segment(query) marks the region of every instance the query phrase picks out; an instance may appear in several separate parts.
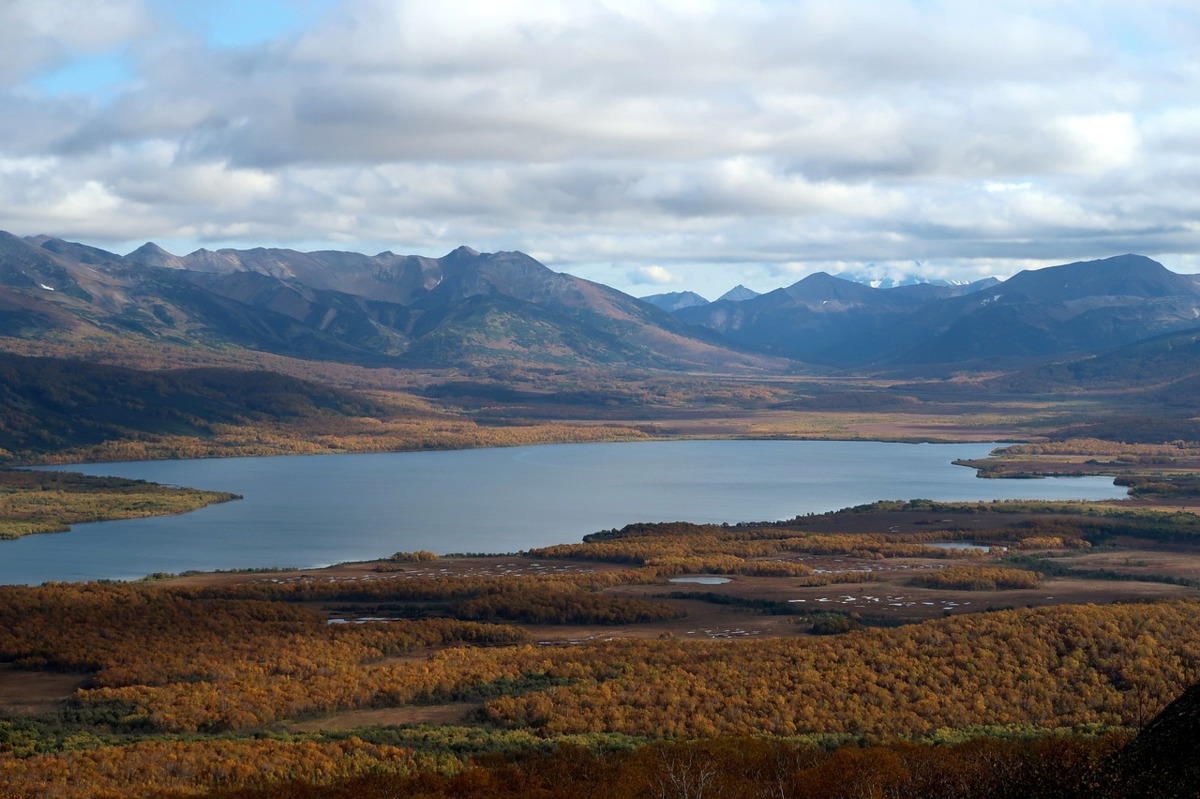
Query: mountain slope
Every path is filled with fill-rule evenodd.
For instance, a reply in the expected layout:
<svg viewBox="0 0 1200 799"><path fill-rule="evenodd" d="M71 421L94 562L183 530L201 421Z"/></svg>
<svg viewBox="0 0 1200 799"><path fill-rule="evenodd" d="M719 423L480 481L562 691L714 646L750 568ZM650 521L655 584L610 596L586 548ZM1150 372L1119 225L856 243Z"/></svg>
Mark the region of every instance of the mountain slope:
<svg viewBox="0 0 1200 799"><path fill-rule="evenodd" d="M332 252L303 253L284 249L198 251L177 257L148 242L125 257L47 237L22 238L0 236L0 334L37 337L49 330L96 329L118 335L212 347L235 346L301 358L362 364L472 367L497 364L652 368L760 370L771 365L764 358L732 349L714 333L690 327L669 314L605 286L551 270L523 253L481 253L463 246L441 258Z"/></svg>
<svg viewBox="0 0 1200 799"><path fill-rule="evenodd" d="M685 308L706 305L709 301L700 295L690 291L672 292L645 296L639 299L665 311L672 312Z"/></svg>
<svg viewBox="0 0 1200 799"><path fill-rule="evenodd" d="M240 424L327 415L368 417L386 412L380 405L349 393L279 374L228 369L201 369L151 372L56 358L32 358L0 353L0 451L33 453L152 435L208 436L216 424Z"/></svg>
<svg viewBox="0 0 1200 799"><path fill-rule="evenodd" d="M925 299L913 293L877 289L817 272L790 286L740 301L717 301L706 306L678 311L676 315L687 322L712 329L740 345L803 361L839 367L854 367L878 360L882 352L897 345L909 319Z"/></svg>
<svg viewBox="0 0 1200 799"><path fill-rule="evenodd" d="M1200 327L1190 330L1162 335L1104 352L1047 364L987 381L987 385L1006 392L1035 392L1044 393L1149 391L1165 395L1162 399L1183 398L1194 401L1197 396L1194 392L1178 390L1181 381L1200 379Z"/></svg>
<svg viewBox="0 0 1200 799"><path fill-rule="evenodd" d="M1176 274L1149 258L1132 253L1105 259L1086 262L1079 262L1043 269L1022 271L1003 283L1003 290L1005 294L1021 296L1033 301L1049 301L1063 303L1100 297L1129 297L1149 299L1195 294L1200 288L1195 277Z"/></svg>
<svg viewBox="0 0 1200 799"><path fill-rule="evenodd" d="M984 291L947 301L925 315L929 334L917 345L895 360L914 363L962 361L977 358L1042 357L1075 352L1098 352L1174 330L1186 329L1200 322L1200 285L1195 276L1177 275L1151 259L1134 255L1123 256L1023 272Z"/></svg>
<svg viewBox="0 0 1200 799"><path fill-rule="evenodd" d="M1124 256L1023 272L999 284L986 281L963 287L926 284L880 289L819 273L784 288L738 303L721 301L676 312L681 319L712 329L744 346L805 361L843 368L889 368L952 364L957 368L984 367L1074 353L1097 353L1163 333L1189 328L1200 322L1200 279L1178 274L1143 256Z"/></svg>
<svg viewBox="0 0 1200 799"><path fill-rule="evenodd" d="M724 300L734 302L744 301L759 296L759 292L750 289L739 283L738 285L726 292L718 298L718 301Z"/></svg>
<svg viewBox="0 0 1200 799"><path fill-rule="evenodd" d="M1115 759L1116 772L1125 780L1131 795L1163 797L1179 797L1196 796L1200 791L1200 684L1193 684L1171 702L1150 721Z"/></svg>
<svg viewBox="0 0 1200 799"><path fill-rule="evenodd" d="M933 374L951 369L1010 369L1034 362L1102 352L1200 324L1200 279L1174 273L1144 256L1128 255L1023 272L1002 283L961 286L921 284L882 289L819 273L772 292L740 300L722 299L669 312L602 285L553 271L521 252L481 253L463 246L441 257L325 251L305 253L285 249L203 250L177 257L149 243L125 256L42 236L23 239L0 232L0 335L24 337L115 335L126 341L220 348L231 346L300 358L375 366L651 369L757 371L784 368L782 358L833 368ZM660 296L662 305L689 299L682 293Z"/></svg>

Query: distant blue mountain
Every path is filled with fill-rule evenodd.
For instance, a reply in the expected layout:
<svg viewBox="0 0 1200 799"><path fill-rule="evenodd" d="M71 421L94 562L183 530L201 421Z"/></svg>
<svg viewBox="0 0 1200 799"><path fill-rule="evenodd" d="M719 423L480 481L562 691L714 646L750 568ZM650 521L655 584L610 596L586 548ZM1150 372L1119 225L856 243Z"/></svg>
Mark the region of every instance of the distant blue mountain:
<svg viewBox="0 0 1200 799"><path fill-rule="evenodd" d="M651 295L640 298L643 302L649 303L665 311L672 312L685 308L707 305L709 301L702 296L690 291L673 292Z"/></svg>
<svg viewBox="0 0 1200 799"><path fill-rule="evenodd" d="M839 368L852 368L925 364L982 364L1107 350L1161 334L1195 327L1200 317L1200 276L1178 275L1145 256L1127 255L1028 271L1002 282L990 279L959 287L922 283L883 289L818 272L792 285L743 302L718 302L677 312L682 320L717 331L735 344L761 352Z"/></svg>
<svg viewBox="0 0 1200 799"><path fill-rule="evenodd" d="M750 289L740 284L719 297L717 301L723 301L739 302L752 299L760 295L760 293Z"/></svg>

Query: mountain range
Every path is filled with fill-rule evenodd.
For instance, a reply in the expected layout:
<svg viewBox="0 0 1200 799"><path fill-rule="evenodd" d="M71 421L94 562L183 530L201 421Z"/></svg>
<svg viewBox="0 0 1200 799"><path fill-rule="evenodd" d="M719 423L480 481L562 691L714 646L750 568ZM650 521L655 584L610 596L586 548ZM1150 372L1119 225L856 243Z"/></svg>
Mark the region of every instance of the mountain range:
<svg viewBox="0 0 1200 799"><path fill-rule="evenodd" d="M926 283L880 288L821 273L759 296L741 286L713 303L687 291L638 300L607 286L551 270L520 252L481 253L463 246L438 259L383 252L372 256L340 251L300 252L286 249L202 250L178 257L149 242L125 256L47 236L23 238L0 232L0 336L28 339L96 334L211 348L238 347L304 359L369 365L470 368L497 366L745 371L812 369L873 370L985 369L1091 356L1166 334L1200 328L1200 276L1175 274L1149 258L1133 254L1018 273L1008 280L959 285Z"/></svg>
<svg viewBox="0 0 1200 799"><path fill-rule="evenodd" d="M695 292L685 291L681 292L671 292L644 296L640 299L664 310L672 312L686 308L706 305L711 302ZM734 302L747 300L758 296L760 294L740 284L719 297L717 301L730 301Z"/></svg>
<svg viewBox="0 0 1200 799"><path fill-rule="evenodd" d="M1024 271L1003 282L987 281L960 286L919 284L879 289L819 272L791 285L742 302L717 302L676 311L679 318L722 334L727 340L753 350L843 369L942 364L984 367L1013 362L1104 351L1162 333L1200 327L1200 276L1179 275L1144 256L1129 254L1106 259Z"/></svg>
<svg viewBox="0 0 1200 799"><path fill-rule="evenodd" d="M20 238L0 232L0 334L25 338L67 331L83 334L90 330L186 345L235 346L300 358L376 366L473 367L502 363L551 366L611 366L677 369L760 369L768 359L730 347L716 333L693 327L662 310L603 285L552 271L521 252L480 253L463 246L441 258L325 251L305 253L281 249L197 251L181 258L149 243L124 256L47 237Z"/></svg>

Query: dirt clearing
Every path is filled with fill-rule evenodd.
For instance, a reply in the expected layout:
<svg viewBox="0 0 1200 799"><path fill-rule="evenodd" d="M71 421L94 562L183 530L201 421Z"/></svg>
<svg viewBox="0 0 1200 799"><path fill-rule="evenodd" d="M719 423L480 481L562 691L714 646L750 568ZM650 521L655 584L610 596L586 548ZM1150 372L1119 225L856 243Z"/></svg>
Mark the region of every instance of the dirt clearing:
<svg viewBox="0 0 1200 799"><path fill-rule="evenodd" d="M37 670L20 669L10 664L0 664L0 716L29 716L51 712L61 708L86 681L86 676L78 674L66 674Z"/></svg>

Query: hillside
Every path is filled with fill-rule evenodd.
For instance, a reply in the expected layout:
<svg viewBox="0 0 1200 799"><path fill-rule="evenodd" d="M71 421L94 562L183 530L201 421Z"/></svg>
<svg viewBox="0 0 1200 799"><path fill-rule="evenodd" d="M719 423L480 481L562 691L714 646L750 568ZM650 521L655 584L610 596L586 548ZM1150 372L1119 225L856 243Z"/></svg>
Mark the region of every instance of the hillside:
<svg viewBox="0 0 1200 799"><path fill-rule="evenodd" d="M907 287L918 290L880 289L817 272L789 286L740 301L720 300L705 306L683 309L676 313L681 319L713 330L742 346L802 361L839 368L856 368L887 360L888 355L918 339L921 333L917 312L927 302L926 291L954 294L956 290L948 287Z"/></svg>
<svg viewBox="0 0 1200 799"><path fill-rule="evenodd" d="M881 289L824 274L812 275L790 286L739 303L717 302L676 312L680 318L721 333L731 341L761 351L842 369L918 367L977 368L1007 367L1066 354L1096 353L1165 333L1194 327L1200 315L1200 283L1195 276L1178 275L1144 256L1128 255L1023 272L1001 283L984 281L966 286L912 285Z"/></svg>
<svg viewBox="0 0 1200 799"><path fill-rule="evenodd" d="M1133 254L1024 272L984 291L949 300L925 312L927 338L895 360L916 363L944 363L980 358L1047 357L1069 353L1096 353L1165 333L1194 327L1200 317L1200 283L1195 276L1177 275L1151 259Z"/></svg>
<svg viewBox="0 0 1200 799"><path fill-rule="evenodd" d="M218 348L233 346L297 358L374 366L484 367L493 365L758 371L775 366L767 359L731 348L710 331L692 328L666 312L607 287L553 271L521 252L481 253L463 246L441 258L325 251L306 253L283 249L198 251L177 257L149 243L124 256L47 237L21 238L0 235L0 334L22 338L97 332L155 344Z"/></svg>
<svg viewBox="0 0 1200 799"><path fill-rule="evenodd" d="M284 249L204 250L178 257L149 242L125 256L44 236L23 239L0 232L0 335L30 340L109 334L150 347L166 344L215 350L232 347L296 358L376 367L648 370L693 371L745 374L816 369L931 374L960 370L1017 370L1065 356L1095 355L1153 337L1194 327L1200 317L1200 282L1196 276L1179 275L1148 258L1132 254L1023 272L1003 282L988 280L965 285L920 283L880 288L820 272L760 296L739 286L713 303L687 291L636 299L606 286L552 270L521 252L482 253L463 246L441 257Z"/></svg>
<svg viewBox="0 0 1200 799"><path fill-rule="evenodd" d="M1033 392L1124 392L1137 387L1164 400L1182 400L1195 398L1194 392L1182 391L1180 381L1200 379L1200 329L1194 328L1149 338L1135 343L1089 355L1057 361L988 381L988 385L998 390Z"/></svg>
<svg viewBox="0 0 1200 799"><path fill-rule="evenodd" d="M671 292L641 297L641 300L665 311L672 312L685 308L705 305L709 302L705 297L690 291Z"/></svg>
<svg viewBox="0 0 1200 799"><path fill-rule="evenodd" d="M385 413L385 407L362 397L279 374L221 369L204 369L150 372L56 358L29 358L0 353L0 451L36 453L155 435L212 436L215 424L249 425L322 416L376 416Z"/></svg>
<svg viewBox="0 0 1200 799"><path fill-rule="evenodd" d="M1118 768L1131 776L1130 782L1150 796L1189 796L1200 790L1200 725L1200 684L1193 684L1159 713L1120 754L1117 762Z"/></svg>

